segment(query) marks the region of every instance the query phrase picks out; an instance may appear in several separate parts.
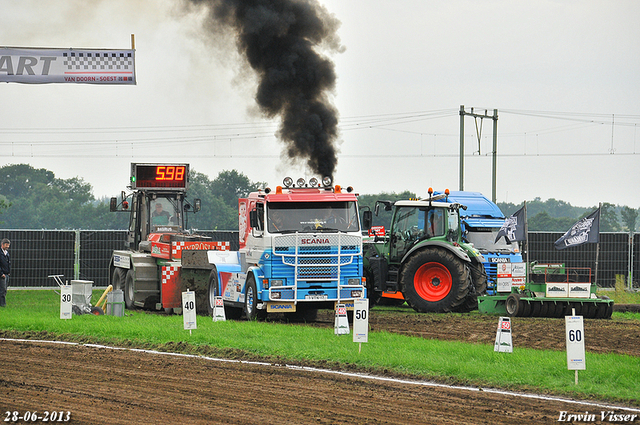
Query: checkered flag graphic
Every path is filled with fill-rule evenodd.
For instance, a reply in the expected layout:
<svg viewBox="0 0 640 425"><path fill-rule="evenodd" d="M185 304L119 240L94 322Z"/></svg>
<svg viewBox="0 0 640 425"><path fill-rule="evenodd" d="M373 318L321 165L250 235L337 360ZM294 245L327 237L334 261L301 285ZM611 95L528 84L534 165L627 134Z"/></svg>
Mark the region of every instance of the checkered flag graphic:
<svg viewBox="0 0 640 425"><path fill-rule="evenodd" d="M68 53L66 52L62 54L64 58L63 65L69 70L101 70L105 71L114 70L128 70L133 69L134 62L132 52L72 52Z"/></svg>

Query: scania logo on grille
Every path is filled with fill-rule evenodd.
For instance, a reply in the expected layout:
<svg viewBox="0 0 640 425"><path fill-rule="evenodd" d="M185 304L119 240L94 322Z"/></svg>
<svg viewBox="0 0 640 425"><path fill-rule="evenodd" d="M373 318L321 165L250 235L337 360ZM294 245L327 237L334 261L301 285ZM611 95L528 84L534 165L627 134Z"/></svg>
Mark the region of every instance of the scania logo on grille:
<svg viewBox="0 0 640 425"><path fill-rule="evenodd" d="M306 239L301 239L301 244L329 244L329 239L327 238L304 238Z"/></svg>

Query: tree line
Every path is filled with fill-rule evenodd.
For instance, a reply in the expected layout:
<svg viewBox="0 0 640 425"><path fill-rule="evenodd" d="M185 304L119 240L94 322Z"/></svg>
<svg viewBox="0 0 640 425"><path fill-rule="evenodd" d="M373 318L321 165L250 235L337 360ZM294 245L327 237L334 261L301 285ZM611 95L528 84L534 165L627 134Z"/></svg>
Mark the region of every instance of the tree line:
<svg viewBox="0 0 640 425"><path fill-rule="evenodd" d="M0 227L7 229L82 229L105 230L126 229L128 225L128 214L118 214L110 211L108 198L95 199L92 186L81 178L58 179L52 171L34 168L26 163L0 167ZM222 171L213 179L192 169L190 173L188 199L201 199L202 207L200 213L188 215L188 226L195 229L208 230L238 230L237 199L268 185L263 182L254 182L236 170ZM561 200L536 198L527 202L528 226L530 231L566 231L579 219L591 213L598 207L575 207ZM601 209L600 232L627 232L631 229L635 231L638 225L638 209L604 203ZM393 201L418 197L414 192L405 191L396 193L362 194L359 198L360 208L374 211L376 200L388 200ZM374 224L388 227L391 219L391 213L381 210L374 218ZM524 204L498 203L505 216L510 216Z"/></svg>

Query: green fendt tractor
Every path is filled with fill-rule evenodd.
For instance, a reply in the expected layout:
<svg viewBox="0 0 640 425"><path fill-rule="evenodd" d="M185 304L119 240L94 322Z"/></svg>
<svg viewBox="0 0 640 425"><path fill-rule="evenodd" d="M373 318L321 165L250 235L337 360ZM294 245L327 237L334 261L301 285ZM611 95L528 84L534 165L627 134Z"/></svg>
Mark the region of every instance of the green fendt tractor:
<svg viewBox="0 0 640 425"><path fill-rule="evenodd" d="M393 211L389 230L374 228L375 235L364 241L363 246L365 252L364 275L367 279L369 299L374 303L383 298L403 299L417 312L466 312L477 308L477 295L486 291L487 277L483 264L484 260L479 251L463 241L462 236L459 210L467 208L459 203L449 203L446 199L448 193L434 196L430 187L428 198L396 201L377 201L375 207L376 216L381 205L388 211Z"/></svg>

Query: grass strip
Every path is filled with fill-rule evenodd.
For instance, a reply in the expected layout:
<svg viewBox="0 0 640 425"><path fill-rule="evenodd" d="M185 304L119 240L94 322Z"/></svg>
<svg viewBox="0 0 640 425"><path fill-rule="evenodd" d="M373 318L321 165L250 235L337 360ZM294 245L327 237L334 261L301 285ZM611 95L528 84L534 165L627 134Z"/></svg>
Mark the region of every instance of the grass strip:
<svg viewBox="0 0 640 425"><path fill-rule="evenodd" d="M8 297L8 306L0 311L0 330L20 332L52 333L66 340L84 336L91 341L117 345L169 349L185 352L210 353L206 348L211 347L218 353L230 352L274 360L383 373L473 385L532 391L574 397L621 402L640 407L637 373L640 368L640 358L626 355L586 353L587 370L579 372L579 385L574 385L574 372L567 370L566 352L517 348L517 342L513 353L497 353L493 351L493 345L434 340L382 332L369 332L369 341L358 352L358 344L352 342L352 335L334 335L333 328L319 328L278 323L237 321L215 322L204 316L198 316L198 329L191 332L184 330L182 316L155 314L139 311L127 311L126 317L81 315L69 320L59 320L59 295L52 291L11 291Z"/></svg>

